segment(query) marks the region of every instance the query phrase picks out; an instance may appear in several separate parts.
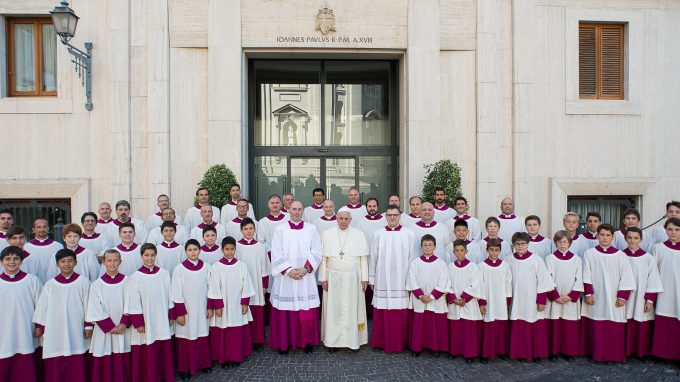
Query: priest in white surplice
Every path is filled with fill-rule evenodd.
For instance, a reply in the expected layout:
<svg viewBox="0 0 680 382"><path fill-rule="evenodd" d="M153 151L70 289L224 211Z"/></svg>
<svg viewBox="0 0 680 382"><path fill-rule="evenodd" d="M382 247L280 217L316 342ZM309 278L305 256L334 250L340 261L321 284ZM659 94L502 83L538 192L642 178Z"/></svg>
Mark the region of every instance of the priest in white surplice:
<svg viewBox="0 0 680 382"><path fill-rule="evenodd" d="M373 322L371 338L371 346L389 352L402 352L407 345L408 335L408 313L409 293L406 289L407 274L410 262L417 257L413 244L414 238L413 232L400 226L400 211L397 205L389 205L385 213L387 224L382 230L375 232L373 243L371 249L369 269L369 283L373 290L372 304L373 308Z"/></svg>
<svg viewBox="0 0 680 382"><path fill-rule="evenodd" d="M321 261L321 246L318 231L314 225L302 221L303 207L298 200L291 204L289 221L277 226L274 232L271 249L271 257L273 281L270 300L272 306L269 337L269 347L284 354L290 349L302 348L307 352L313 351L313 345L319 344L319 308L320 302L314 272Z"/></svg>
<svg viewBox="0 0 680 382"><path fill-rule="evenodd" d="M339 348L343 347L355 350L368 342L366 307L365 302L365 293L368 283L368 257L369 253L367 241L363 233L359 230L349 226L352 218L348 208L343 207L337 215L337 227L325 231L321 238L323 256L319 271L319 280L322 284L323 292L323 299L321 329L321 339L326 347L333 348Z"/></svg>

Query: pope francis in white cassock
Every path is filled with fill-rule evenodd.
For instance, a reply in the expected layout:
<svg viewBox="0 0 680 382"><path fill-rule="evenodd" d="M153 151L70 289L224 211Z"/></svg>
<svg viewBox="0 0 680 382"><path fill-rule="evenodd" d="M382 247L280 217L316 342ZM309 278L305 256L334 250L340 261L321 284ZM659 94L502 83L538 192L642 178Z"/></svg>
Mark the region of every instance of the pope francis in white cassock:
<svg viewBox="0 0 680 382"><path fill-rule="evenodd" d="M349 226L352 219L350 211L343 206L337 215L337 227L326 230L321 237L323 257L319 269L319 281L322 282L323 296L321 330L321 339L325 346L331 348L343 348L357 349L368 342L368 333L365 298L364 294L368 284L368 259L369 253L367 241L363 233L359 230Z"/></svg>

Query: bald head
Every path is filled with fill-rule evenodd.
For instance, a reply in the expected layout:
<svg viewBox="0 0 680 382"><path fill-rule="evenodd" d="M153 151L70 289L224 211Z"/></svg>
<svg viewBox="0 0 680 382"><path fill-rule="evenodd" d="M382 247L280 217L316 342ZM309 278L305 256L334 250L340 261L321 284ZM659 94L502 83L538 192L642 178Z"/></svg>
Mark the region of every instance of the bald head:
<svg viewBox="0 0 680 382"><path fill-rule="evenodd" d="M333 201L329 199L326 199L323 203L324 216L330 217L334 214L335 210L335 205Z"/></svg>
<svg viewBox="0 0 680 382"><path fill-rule="evenodd" d="M425 223L429 223L433 220L434 214L434 208L432 203L428 202L425 202L421 204L420 209L421 218Z"/></svg>

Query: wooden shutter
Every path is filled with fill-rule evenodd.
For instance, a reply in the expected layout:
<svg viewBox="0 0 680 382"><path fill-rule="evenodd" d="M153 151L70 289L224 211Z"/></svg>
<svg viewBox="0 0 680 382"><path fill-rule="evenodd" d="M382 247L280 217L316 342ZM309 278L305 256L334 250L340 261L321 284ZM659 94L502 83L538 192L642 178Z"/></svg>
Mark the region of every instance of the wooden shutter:
<svg viewBox="0 0 680 382"><path fill-rule="evenodd" d="M596 27L588 25L581 25L579 29L579 86L580 98L592 99L597 98L597 83L596 40Z"/></svg>
<svg viewBox="0 0 680 382"><path fill-rule="evenodd" d="M624 90L624 24L580 24L579 33L579 91L581 99L624 99Z"/></svg>

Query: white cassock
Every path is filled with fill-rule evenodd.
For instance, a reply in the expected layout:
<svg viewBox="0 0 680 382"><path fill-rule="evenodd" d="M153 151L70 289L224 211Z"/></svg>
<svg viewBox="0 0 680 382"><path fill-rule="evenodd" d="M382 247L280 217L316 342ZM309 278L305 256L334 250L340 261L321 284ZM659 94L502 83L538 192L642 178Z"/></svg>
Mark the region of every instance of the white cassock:
<svg viewBox="0 0 680 382"><path fill-rule="evenodd" d="M143 244L147 236L147 232L145 222L140 219L135 218L131 218L127 221L132 223L135 228L135 236L133 241L138 244ZM122 223L117 218L112 220L112 224L108 224L108 234L111 239L114 243L116 245L120 244L122 241L119 234L119 227Z"/></svg>
<svg viewBox="0 0 680 382"><path fill-rule="evenodd" d="M29 253L33 257L34 265L36 267L31 267L31 273L37 276L44 285L45 283L56 275L53 273L52 268L56 267L56 262L55 255L57 251L64 248L62 244L51 239L42 240L34 239L27 242L24 246L24 250Z"/></svg>
<svg viewBox="0 0 680 382"><path fill-rule="evenodd" d="M477 241L481 239L481 230L479 220L467 214L462 215L456 215L451 219L445 222L449 231L449 232L453 232L455 228L456 221L460 220L464 220L468 225L468 234L467 239L473 241Z"/></svg>
<svg viewBox="0 0 680 382"><path fill-rule="evenodd" d="M41 272L41 263L37 256L33 256L25 250L23 252L24 258L21 264L20 269L22 271L37 277L42 285L44 284L39 276ZM0 270L4 271L4 266L0 265Z"/></svg>
<svg viewBox="0 0 680 382"><path fill-rule="evenodd" d="M203 229L207 226L205 223L201 223L193 228L191 230L190 238L198 241L202 245L206 244L203 238ZM210 225L216 229L217 236L216 243L221 244L222 240L226 237L226 231L223 225L219 223L213 221Z"/></svg>
<svg viewBox="0 0 680 382"><path fill-rule="evenodd" d="M223 254L221 250L220 245L216 244L211 247L209 247L205 244L201 246L201 251L199 257L201 259L207 263L211 265L217 262L222 258L223 258Z"/></svg>
<svg viewBox="0 0 680 382"><path fill-rule="evenodd" d="M186 226L182 225L177 225L175 234L173 240L183 246L190 237L190 232ZM165 240L161 232L160 227L156 227L149 231L145 241L147 243L151 243L158 246Z"/></svg>
<svg viewBox="0 0 680 382"><path fill-rule="evenodd" d="M366 313L365 295L360 282L368 282L368 265L369 247L364 235L360 230L349 226L345 231L340 231L339 228L327 230L321 237L322 250L323 256L319 269L319 282L328 282L328 291L323 291L323 299L321 327L321 339L326 347L343 347L357 350L362 345L368 343L368 331Z"/></svg>
<svg viewBox="0 0 680 382"><path fill-rule="evenodd" d="M583 258L586 251L590 249L590 244L589 240L582 235L577 234L572 237L572 242L570 246L569 251L573 253L582 258Z"/></svg>
<svg viewBox="0 0 680 382"><path fill-rule="evenodd" d="M411 213L407 214L402 213L402 215L400 219L400 225L401 225L405 228L407 228L416 223L422 220L421 218Z"/></svg>
<svg viewBox="0 0 680 382"><path fill-rule="evenodd" d="M208 298L212 300L221 300L223 304L223 313L221 317L214 315L210 320L210 327L216 327L222 329L247 325L253 319L250 310L244 315L241 311L241 306L244 302L255 294L252 281L248 272L247 264L235 258L229 260L223 258L213 265L209 282L209 287ZM238 347L239 343L234 345Z"/></svg>
<svg viewBox="0 0 680 382"><path fill-rule="evenodd" d="M113 242L107 233L99 233L95 232L91 236L84 233L83 234L80 241L79 240L79 245L83 246L99 257L103 256L103 252L108 249L114 247Z"/></svg>
<svg viewBox="0 0 680 382"><path fill-rule="evenodd" d="M43 359L83 354L87 352L89 347L89 340L84 337L85 313L90 281L74 272L68 279L61 275L49 280L45 285L39 299L33 318L33 322L45 327L42 339Z"/></svg>
<svg viewBox="0 0 680 382"><path fill-rule="evenodd" d="M320 239L317 229L312 225L301 221L297 224L288 222L277 227L272 242L271 257L273 281L271 288L271 303L274 308L285 311L293 311L308 310L319 307L320 303L314 271L318 268L322 257ZM306 264L311 266L313 272L305 275L301 280L295 280L284 275L289 269L303 268Z"/></svg>
<svg viewBox="0 0 680 382"><path fill-rule="evenodd" d="M76 265L74 268L74 272L78 274L92 282L98 278L101 266L98 261L96 255L87 249L79 245L78 245L74 251L76 254ZM60 271L56 264L56 260L50 266L47 271L46 279L48 280L57 276L60 272Z"/></svg>
<svg viewBox="0 0 680 382"><path fill-rule="evenodd" d="M418 257L422 255L421 239L424 235L429 234L433 236L436 240L436 249L434 255L441 259L445 258L445 252L447 244L450 242L450 235L445 224L440 223L433 221L430 223L424 223L422 220L406 228L413 232L414 236L414 240L413 244Z"/></svg>
<svg viewBox="0 0 680 382"><path fill-rule="evenodd" d="M593 294L595 301L594 305L585 304L585 299L582 306L582 316L598 321L608 321L620 323L626 323L626 307L614 307L619 291L632 291L636 289L635 278L628 259L624 253L611 246L605 250L600 245L586 251L583 260L583 278L585 295Z"/></svg>
<svg viewBox="0 0 680 382"><path fill-rule="evenodd" d="M369 282L373 287L373 297L372 304L375 309L396 310L403 310L408 308L409 294L406 286L409 266L418 255L414 247L414 236L413 232L399 225L394 228L384 227L384 229L375 233L374 239L371 249L369 269Z"/></svg>
<svg viewBox="0 0 680 382"><path fill-rule="evenodd" d="M387 224L385 217L380 214L375 215L371 217L372 216L367 215L362 218L359 223L356 227L363 233L368 243L369 248L371 247L374 233L379 230L383 229Z"/></svg>
<svg viewBox="0 0 680 382"><path fill-rule="evenodd" d="M236 217L224 224L225 230L225 237L229 236L233 237L236 241L240 240L243 237L241 231L241 226L242 218ZM257 221L253 220L255 224L255 228L257 228Z"/></svg>
<svg viewBox="0 0 680 382"><path fill-rule="evenodd" d="M320 234L322 234L328 229L335 227L337 227L337 219L336 215L331 216L330 218L324 215L318 218L314 221L312 223L316 227Z"/></svg>
<svg viewBox="0 0 680 382"><path fill-rule="evenodd" d="M512 237L514 233L519 232L526 232L526 230L523 217L517 216L514 214L509 215L501 214L497 216L501 224L500 227L499 236L510 243L512 242Z"/></svg>
<svg viewBox="0 0 680 382"><path fill-rule="evenodd" d="M127 353L131 351L131 328L127 328L122 335L112 334L111 330L121 323L129 325L129 316L124 314L125 293L127 285L128 277L119 272L115 277L105 274L91 284L88 299L87 309L85 318L87 322L96 323L90 343L89 352L95 357L104 357L122 353Z"/></svg>
<svg viewBox="0 0 680 382"><path fill-rule="evenodd" d="M147 234L150 231L155 228L158 228L163 224L162 213L159 211L153 214L152 214L147 218L145 226ZM182 219L180 215L176 215L174 222L178 225L182 225Z"/></svg>
<svg viewBox="0 0 680 382"><path fill-rule="evenodd" d="M457 320L461 319L465 320L478 321L483 319L479 307L478 300L486 298L483 293L484 287L482 283L481 273L478 265L466 258L461 262L455 260L448 266L452 295L450 299L463 298L467 303L462 307L455 304L448 304L448 314L447 318L450 320Z"/></svg>
<svg viewBox="0 0 680 382"><path fill-rule="evenodd" d="M228 222L232 220L237 217L238 217L238 213L236 209L236 202L230 201L223 206L220 213L218 222ZM249 217L255 221L256 219L255 217L253 205L249 203L248 207L248 211L246 216Z"/></svg>
<svg viewBox="0 0 680 382"><path fill-rule="evenodd" d="M478 264L482 262L487 256L486 252L482 248L476 241L465 240L466 244L467 251L466 258L472 262ZM454 247L453 242L448 244L447 244L444 258L442 259L446 262L447 266L453 263L456 259L454 252Z"/></svg>
<svg viewBox="0 0 680 382"><path fill-rule="evenodd" d="M509 320L507 300L512 297L512 281L513 277L512 272L507 262L497 259L494 261L487 257L479 266L482 279L484 302L479 302L483 305L486 304L487 308L487 312L484 316L484 322L491 322L499 320Z"/></svg>
<svg viewBox="0 0 680 382"><path fill-rule="evenodd" d="M186 315L185 325L182 326L176 323L174 328L176 337L181 339L192 340L209 335L209 321L207 317L208 297L208 290L209 280L211 276L211 266L199 259L195 263L188 259L177 265L172 273L172 298L177 317Z"/></svg>
<svg viewBox="0 0 680 382"><path fill-rule="evenodd" d="M530 241L528 247L528 251L535 255L539 256L543 261L550 254L554 252L556 248L555 247L553 242L549 239L544 237L540 235L540 234L534 237L530 237Z"/></svg>
<svg viewBox="0 0 680 382"><path fill-rule="evenodd" d="M6 319L0 320L0 362L11 362L10 358L16 355L25 355L32 354L38 345L38 340L33 337L34 326L33 321L34 313L42 291L42 285L39 279L33 275L19 270L14 276L9 276L5 272L0 273L0 295L2 299L3 311L12 313Z"/></svg>
<svg viewBox="0 0 680 382"><path fill-rule="evenodd" d="M171 279L169 272L161 268L154 266L153 271L144 266L139 270L128 276L128 291L124 312L130 316L134 328L145 326L145 333L140 333L136 330L131 330L131 345L150 345L157 341L169 340L174 333L174 329L169 320L174 307L172 299Z"/></svg>
<svg viewBox="0 0 680 382"><path fill-rule="evenodd" d="M659 357L676 360L680 360L680 348L678 348L678 338L680 338L680 243L673 244L670 240L654 245L653 254L658 264L660 277L665 290L658 294L656 304L653 342L652 347L652 354Z"/></svg>
<svg viewBox="0 0 680 382"><path fill-rule="evenodd" d="M614 239L612 245L616 248L622 251L628 248L628 244L625 239L626 229L622 229L614 232ZM639 244L642 249L646 252L650 252L654 244L653 240L650 235L643 231L642 240Z"/></svg>
<svg viewBox="0 0 680 382"><path fill-rule="evenodd" d="M443 295L451 291L451 286L447 267L444 261L433 255L429 257L421 256L412 261L409 267L407 283L407 288L411 293L409 304L409 309L412 309L415 314L429 311L438 314L448 314L448 308L446 299ZM419 297L423 295L428 296L434 300L426 304L421 301Z"/></svg>
<svg viewBox="0 0 680 382"><path fill-rule="evenodd" d="M184 225L190 230L198 225L202 223L203 220L200 214L200 210L202 206L200 204L196 204L187 210L184 220ZM213 220L219 223L221 221L220 214L220 209L212 205L213 216Z"/></svg>
<svg viewBox="0 0 680 382"><path fill-rule="evenodd" d="M552 296L546 307L546 317L554 320L561 319L572 321L580 320L581 316L581 309L580 296L584 289L582 277L582 259L571 252L564 253L556 251L545 258L546 267L559 296ZM573 299L569 302L564 304L560 304L553 301L556 297L568 295Z"/></svg>
<svg viewBox="0 0 680 382"><path fill-rule="evenodd" d="M112 249L115 249L120 252L121 256L121 263L119 267L119 272L127 276L129 276L136 272L142 265L140 250L140 246L134 242L130 247L125 247L122 243ZM106 266L102 262L99 274L102 275L106 272Z"/></svg>
<svg viewBox="0 0 680 382"><path fill-rule="evenodd" d="M650 254L640 248L636 252L632 252L628 247L623 251L627 256L635 278L636 289L631 294L626 305L627 315L628 320L632 319L639 322L654 320L654 311L644 312L644 308L645 302L649 299L653 301L656 294L663 292L664 288L662 284L656 259Z"/></svg>
<svg viewBox="0 0 680 382"><path fill-rule="evenodd" d="M172 277L174 270L180 263L186 259L184 248L178 243L174 241L170 243L163 241L157 248L157 254L155 262L155 265L168 271Z"/></svg>
<svg viewBox="0 0 680 382"><path fill-rule="evenodd" d="M437 221L438 223L445 224L450 220L457 214L455 209L451 208L445 204L441 207L440 207L433 203L434 211L434 215L433 220Z"/></svg>
<svg viewBox="0 0 680 382"><path fill-rule="evenodd" d="M521 256L516 253L509 257L507 261L510 267L512 274L513 295L510 320L520 320L529 323L533 323L544 318L547 311L539 312L536 305L539 303L546 305L547 293L553 290L555 286L550 277L543 259L528 252Z"/></svg>
<svg viewBox="0 0 680 382"><path fill-rule="evenodd" d="M272 241L276 227L281 224L285 223L289 220L289 216L284 213L280 213L277 217L269 214L260 220L257 225L256 238L259 242L264 244L268 252L271 252Z"/></svg>
<svg viewBox="0 0 680 382"><path fill-rule="evenodd" d="M586 241L587 245L586 249L594 248L595 246L599 244L599 242L597 238L597 232L594 233L587 231L581 235Z"/></svg>
<svg viewBox="0 0 680 382"><path fill-rule="evenodd" d="M498 239L501 241L501 252L498 258L502 260L507 260L512 254L512 249L509 242L499 237ZM479 245L483 253L487 256L488 255L487 246L488 241L490 239L488 236L477 242Z"/></svg>
<svg viewBox="0 0 680 382"><path fill-rule="evenodd" d="M367 215L367 211L365 206L361 204L353 205L348 203L348 204L344 206L348 209L352 217L352 222L351 220L350 225L356 227L361 219L362 218L366 215Z"/></svg>
<svg viewBox="0 0 680 382"><path fill-rule="evenodd" d="M304 209L303 216L303 220L309 223L313 223L317 219L324 215L323 204L318 205L313 202L312 204Z"/></svg>
<svg viewBox="0 0 680 382"><path fill-rule="evenodd" d="M253 285L254 295L250 299L249 305L265 306L264 290L264 286L268 281L271 271L271 264L264 245L256 240L248 241L242 238L237 243L235 257L247 266L250 277Z"/></svg>

